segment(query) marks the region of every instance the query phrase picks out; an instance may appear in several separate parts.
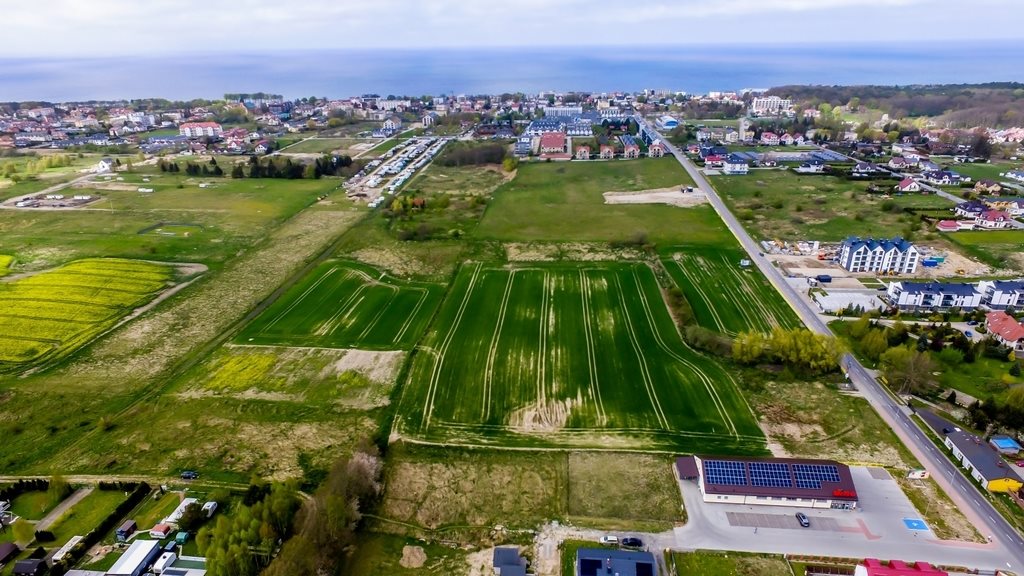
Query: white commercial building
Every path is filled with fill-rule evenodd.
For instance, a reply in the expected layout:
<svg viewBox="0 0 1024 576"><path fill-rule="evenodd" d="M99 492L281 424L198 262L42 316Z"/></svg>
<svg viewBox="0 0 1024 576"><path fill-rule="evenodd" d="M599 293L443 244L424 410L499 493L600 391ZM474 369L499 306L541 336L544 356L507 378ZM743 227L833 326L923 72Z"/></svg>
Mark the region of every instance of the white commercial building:
<svg viewBox="0 0 1024 576"><path fill-rule="evenodd" d="M982 281L978 283L978 290L982 295L982 304L992 310L1005 310L1009 308L1019 309L1024 307L1024 280L1014 280L1006 281L997 280L993 281Z"/></svg>
<svg viewBox="0 0 1024 576"><path fill-rule="evenodd" d="M848 238L843 243L840 250L839 263L843 268L851 272L870 272L904 274L913 274L916 270L919 259L919 253L911 242L898 238L887 240L881 240L853 238Z"/></svg>
<svg viewBox="0 0 1024 576"><path fill-rule="evenodd" d="M751 111L756 114L760 115L767 114L775 114L789 109L792 105L792 101L788 99L784 99L777 96L755 97L751 104Z"/></svg>
<svg viewBox="0 0 1024 576"><path fill-rule="evenodd" d="M916 282L892 282L888 287L886 293L890 304L896 306L902 311L945 311L955 308L967 311L975 309L981 304L982 294L976 290L974 284L962 283Z"/></svg>
<svg viewBox="0 0 1024 576"><path fill-rule="evenodd" d="M564 105L560 106L544 106L543 108L545 117L560 117L564 116L571 117L575 117L579 116L583 113L583 109L581 105Z"/></svg>

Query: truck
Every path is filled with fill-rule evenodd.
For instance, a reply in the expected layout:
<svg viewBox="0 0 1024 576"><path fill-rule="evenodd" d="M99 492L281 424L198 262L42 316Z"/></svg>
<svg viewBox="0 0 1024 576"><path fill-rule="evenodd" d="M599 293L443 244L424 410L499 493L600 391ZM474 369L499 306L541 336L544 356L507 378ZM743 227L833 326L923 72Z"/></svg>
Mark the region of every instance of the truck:
<svg viewBox="0 0 1024 576"><path fill-rule="evenodd" d="M831 275L824 274L818 275L814 278L820 283L829 283L833 280L832 279Z"/></svg>

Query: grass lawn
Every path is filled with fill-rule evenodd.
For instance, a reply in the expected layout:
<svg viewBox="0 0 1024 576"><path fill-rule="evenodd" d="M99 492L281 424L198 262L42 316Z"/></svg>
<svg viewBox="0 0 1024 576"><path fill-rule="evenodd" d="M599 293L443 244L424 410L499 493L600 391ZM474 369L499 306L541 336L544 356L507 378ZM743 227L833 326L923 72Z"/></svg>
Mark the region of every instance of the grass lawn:
<svg viewBox="0 0 1024 576"><path fill-rule="evenodd" d="M300 346L345 347L382 350L409 349L420 337L441 300L444 287L436 284L412 283L389 277L371 267L351 262L328 261L321 265L303 280L299 282L243 330L236 339L238 343Z"/></svg>
<svg viewBox="0 0 1024 576"><path fill-rule="evenodd" d="M672 471L674 459L669 456L628 453L575 452L568 455L568 512L571 522L577 525L596 526L612 530L641 530L655 532L666 530L686 520L679 488Z"/></svg>
<svg viewBox="0 0 1024 576"><path fill-rule="evenodd" d="M63 515L50 529L54 534L56 538L55 542L58 547L62 545L75 535L85 535L92 530L126 498L125 493L115 490L108 491L96 489Z"/></svg>
<svg viewBox="0 0 1024 576"><path fill-rule="evenodd" d="M147 498L128 515L129 518L135 520L140 531L147 531L157 524L174 511L181 501L179 493L170 492L161 496L159 499Z"/></svg>
<svg viewBox="0 0 1024 576"><path fill-rule="evenodd" d="M623 161L593 162L527 163L520 165L513 180L497 189L473 237L488 240L526 241L622 241L630 239L638 232L647 232L650 241L660 244L695 244L718 245L731 236L710 207L682 208L659 204L605 205L602 193L613 191L637 191L693 184L678 162L668 158Z"/></svg>
<svg viewBox="0 0 1024 576"><path fill-rule="evenodd" d="M983 231L977 230L975 231L962 231L946 235L948 240L968 254L988 264L998 267L1012 266L1014 260L1020 263L1021 254L1024 250L1024 230L1003 230Z"/></svg>
<svg viewBox="0 0 1024 576"><path fill-rule="evenodd" d="M361 152L363 148L357 149L352 149L357 145L372 142L369 140L354 138L313 138L306 139L288 147L284 152L286 154L298 154L302 153L306 154L327 153L338 151L351 154Z"/></svg>
<svg viewBox="0 0 1024 576"><path fill-rule="evenodd" d="M938 359L938 354L933 352L932 355L941 373L938 377L940 386L957 390L984 401L990 397L1003 398L1011 387L1024 383L1024 377L1015 377L1009 374L1012 363L984 357L976 359L974 363L962 363L956 366L947 366L940 363Z"/></svg>
<svg viewBox="0 0 1024 576"><path fill-rule="evenodd" d="M1022 168L1021 162L1005 162L995 161L990 163L973 163L969 164L953 163L944 163L944 167L960 174L971 178L975 181L983 179L987 179L994 180L998 182L1007 181L1007 179L1001 177L1000 174L1013 170Z"/></svg>
<svg viewBox="0 0 1024 576"><path fill-rule="evenodd" d="M372 574L384 574L398 576L446 576L467 573L467 553L460 549L438 544L433 544L407 537L376 533L360 532L351 555L347 559L340 573L343 576L362 576ZM415 568L402 567L400 563L405 546L421 547L426 556L426 560L422 567ZM481 574L489 574L492 569L489 559Z"/></svg>
<svg viewBox="0 0 1024 576"><path fill-rule="evenodd" d="M637 263L590 263L579 265L536 265L513 268L471 264L462 268L413 361L400 402L394 429L396 434L434 442L479 445L637 447L756 454L764 452L763 438L750 410L728 373L714 360L684 345L664 303L660 288L650 267ZM618 350L613 356L601 351Z"/></svg>
<svg viewBox="0 0 1024 576"><path fill-rule="evenodd" d="M31 520L41 520L46 514L60 503L62 499L56 498L48 491L35 491L21 494L11 502L11 512L19 517Z"/></svg>
<svg viewBox="0 0 1024 576"><path fill-rule="evenodd" d="M672 553L671 558L677 576L686 576L696 574L722 576L792 576L789 565L783 556L777 555L766 555L737 552L698 551L686 553L678 552Z"/></svg>
<svg viewBox="0 0 1024 576"><path fill-rule="evenodd" d="M488 195L506 180L506 174L500 165L468 166L443 166L434 162L415 176L405 188L411 195L426 196L442 194L455 195Z"/></svg>
<svg viewBox="0 0 1024 576"><path fill-rule="evenodd" d="M676 284L683 292L701 326L730 335L749 330L769 332L776 327L790 328L803 326L796 314L756 267L740 268L739 261L748 257L739 247L691 247L681 246L663 250L663 264Z"/></svg>
<svg viewBox="0 0 1024 576"><path fill-rule="evenodd" d="M123 182L101 180L74 191L98 195L101 199L89 205L90 210L50 211L0 210L0 253L16 256L23 267L38 269L77 258L92 256L110 256L205 263L216 266L247 247L300 210L313 204L319 196L333 192L340 181L336 179L304 180L198 178L158 173L125 174ZM137 193L139 186L154 188L154 193ZM168 223L189 225L185 228L166 227ZM199 188L200 183L210 183L207 188ZM339 198L332 202L348 202Z"/></svg>
<svg viewBox="0 0 1024 576"><path fill-rule="evenodd" d="M921 224L917 216L903 211L906 209L948 209L954 204L935 195L906 195L883 199L880 194L867 194L868 183L844 180L833 176L801 175L789 170L756 170L745 176L711 176L710 180L751 234L759 239L839 241L851 235L880 237L905 234L908 229L917 230Z"/></svg>

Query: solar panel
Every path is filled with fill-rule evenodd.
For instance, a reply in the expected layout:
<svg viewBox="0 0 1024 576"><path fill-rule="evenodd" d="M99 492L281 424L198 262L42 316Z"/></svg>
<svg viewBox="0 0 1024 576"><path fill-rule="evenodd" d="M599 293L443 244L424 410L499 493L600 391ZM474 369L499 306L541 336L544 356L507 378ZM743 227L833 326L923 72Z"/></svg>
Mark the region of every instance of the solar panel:
<svg viewBox="0 0 1024 576"><path fill-rule="evenodd" d="M741 486L747 485L747 477L744 463L732 461L709 460L704 462L705 476L705 481L710 484Z"/></svg>
<svg viewBox="0 0 1024 576"><path fill-rule="evenodd" d="M792 488L792 479L790 473L789 466L784 463L758 462L752 462L749 464L750 470L750 479L753 486L759 487L788 488Z"/></svg>
<svg viewBox="0 0 1024 576"><path fill-rule="evenodd" d="M793 464L793 470L797 487L805 489L820 489L823 482L839 483L840 479L837 467L834 465L821 465Z"/></svg>

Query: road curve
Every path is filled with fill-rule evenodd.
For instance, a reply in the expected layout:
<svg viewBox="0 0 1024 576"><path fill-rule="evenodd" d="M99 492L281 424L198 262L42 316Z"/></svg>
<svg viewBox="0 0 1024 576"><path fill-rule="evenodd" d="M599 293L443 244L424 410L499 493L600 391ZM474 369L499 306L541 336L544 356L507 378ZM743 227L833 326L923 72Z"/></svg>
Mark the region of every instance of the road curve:
<svg viewBox="0 0 1024 576"><path fill-rule="evenodd" d="M970 521L1000 548L993 553L1002 555L1008 568L1024 572L1024 539L992 506L935 445L911 419L908 409L895 401L852 355L846 354L840 361L851 381L919 461L930 471L932 476ZM753 261L812 331L826 335L833 335L828 326L767 259L759 255L762 249L745 230L694 163L662 135L667 151L675 157L707 197L710 203ZM637 118L638 122L645 123L645 119Z"/></svg>

